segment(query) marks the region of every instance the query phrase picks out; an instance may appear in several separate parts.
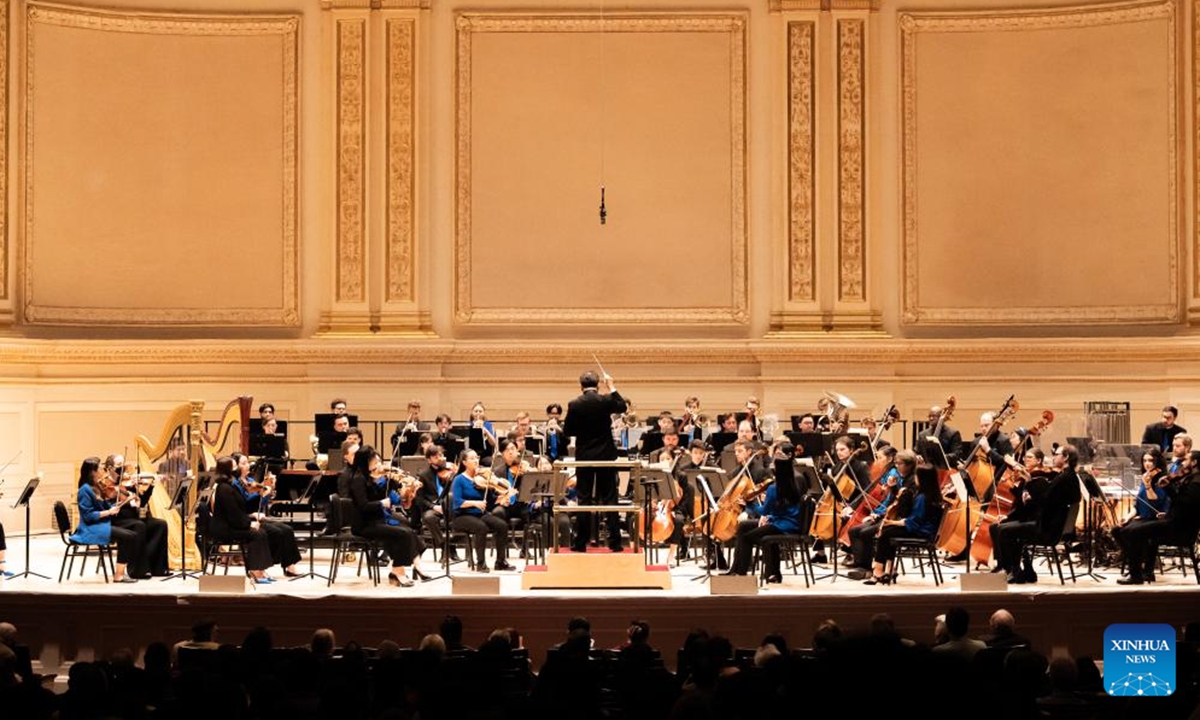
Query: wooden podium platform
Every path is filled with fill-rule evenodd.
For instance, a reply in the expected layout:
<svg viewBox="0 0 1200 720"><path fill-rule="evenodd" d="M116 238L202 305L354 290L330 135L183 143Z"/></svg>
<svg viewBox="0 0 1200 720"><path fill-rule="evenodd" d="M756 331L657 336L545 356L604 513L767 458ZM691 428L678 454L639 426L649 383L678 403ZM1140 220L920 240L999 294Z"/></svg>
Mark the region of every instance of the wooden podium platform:
<svg viewBox="0 0 1200 720"><path fill-rule="evenodd" d="M584 553L549 553L546 566L527 566L522 575L522 589L655 589L670 590L672 586L671 576L666 566L645 566L645 556L639 552L610 553L606 552Z"/></svg>

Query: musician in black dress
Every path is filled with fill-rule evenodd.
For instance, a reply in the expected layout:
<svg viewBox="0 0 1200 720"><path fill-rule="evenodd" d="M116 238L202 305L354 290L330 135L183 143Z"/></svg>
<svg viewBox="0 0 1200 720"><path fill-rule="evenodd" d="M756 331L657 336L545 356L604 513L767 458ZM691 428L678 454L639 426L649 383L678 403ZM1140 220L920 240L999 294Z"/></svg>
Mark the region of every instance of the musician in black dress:
<svg viewBox="0 0 1200 720"><path fill-rule="evenodd" d="M126 466L123 455L110 455L105 459L104 469L123 490L129 501L121 506L116 516L112 521L113 526L130 530L142 536L142 552L130 566L130 575L136 578L144 579L152 576L163 577L170 575L167 540L168 525L164 520L147 515L143 517L142 508L147 507L154 486L148 483L144 488L138 486L138 478L126 475Z"/></svg>
<svg viewBox="0 0 1200 720"><path fill-rule="evenodd" d="M991 539L994 557L997 563L992 572L1016 573L1019 557L1005 557L1005 547L1011 548L1014 543L1002 541L1003 536L1014 523L1036 522L1039 504L1054 473L1043 467L1044 459L1044 452L1037 448L1031 448L1023 455L1023 467L1018 469L1012 490L1013 500L1009 513L988 528Z"/></svg>
<svg viewBox="0 0 1200 720"><path fill-rule="evenodd" d="M580 377L581 395L569 403L564 425L564 436L575 438L576 457L577 461L615 461L618 456L612 433L612 416L626 413L628 404L615 388L613 378L606 373L603 380L607 393L600 393L601 380L594 371L586 371ZM615 505L618 500L617 470L610 468L581 468L576 470L579 505ZM579 513L576 522L576 535L572 543L572 549L577 552L584 552L591 537L591 513ZM619 519L616 513L606 513L609 548L615 552L623 550Z"/></svg>
<svg viewBox="0 0 1200 720"><path fill-rule="evenodd" d="M223 456L217 459L214 475L215 487L211 502L211 518L209 522L209 538L218 543L239 543L243 547L247 572L256 583L267 584L274 582L265 572L272 564L270 544L260 522L246 513L244 497L233 485L235 466L233 457Z"/></svg>
<svg viewBox="0 0 1200 720"><path fill-rule="evenodd" d="M235 453L231 456L236 464L235 476L232 483L242 496L246 512L255 520L260 521L260 526L268 538L273 564L278 564L284 568L286 576L298 576L295 566L301 559L297 544L293 527L281 520L269 521L267 510L269 500L273 492L273 488L256 483L251 475L251 465L248 457L240 453Z"/></svg>
<svg viewBox="0 0 1200 720"><path fill-rule="evenodd" d="M1153 565L1159 543L1189 545L1195 542L1200 526L1200 451L1190 451L1183 461L1182 466L1183 475L1163 489L1168 493L1171 499L1169 510L1153 520L1149 520L1128 528L1118 538L1125 552L1129 575L1117 581L1122 585L1139 584L1153 580Z"/></svg>
<svg viewBox="0 0 1200 720"><path fill-rule="evenodd" d="M410 527L402 525L389 525L386 520L390 514L392 505L386 490L376 480L383 472L383 463L377 452L371 446L362 446L355 454L352 471L348 484L348 495L352 502L350 524L352 532L356 535L378 541L391 559L392 565L388 578L390 584L394 586L410 587L415 583L406 575L406 568L413 566L415 576L422 577L414 564L419 552L419 538Z"/></svg>

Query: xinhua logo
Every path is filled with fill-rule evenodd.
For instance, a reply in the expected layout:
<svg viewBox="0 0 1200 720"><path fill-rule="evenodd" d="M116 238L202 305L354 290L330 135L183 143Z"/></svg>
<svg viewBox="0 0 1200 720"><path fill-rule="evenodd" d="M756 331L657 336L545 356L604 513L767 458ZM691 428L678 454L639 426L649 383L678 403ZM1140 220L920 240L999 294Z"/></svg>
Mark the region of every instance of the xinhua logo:
<svg viewBox="0 0 1200 720"><path fill-rule="evenodd" d="M1113 696L1169 696L1175 691L1176 665L1175 630L1168 624L1117 624L1107 627L1104 637L1104 682L1107 693Z"/></svg>

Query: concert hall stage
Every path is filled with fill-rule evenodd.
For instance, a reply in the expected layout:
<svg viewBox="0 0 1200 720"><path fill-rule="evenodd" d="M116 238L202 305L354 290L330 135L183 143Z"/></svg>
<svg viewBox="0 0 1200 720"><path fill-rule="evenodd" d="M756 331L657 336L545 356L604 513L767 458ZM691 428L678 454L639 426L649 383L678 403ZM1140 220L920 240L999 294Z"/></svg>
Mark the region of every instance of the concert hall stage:
<svg viewBox="0 0 1200 720"><path fill-rule="evenodd" d="M921 642L931 639L935 616L958 604L971 611L973 634L984 634L989 613L1002 606L1014 612L1019 632L1030 638L1041 653L1064 647L1074 654L1102 655L1103 631L1111 623L1158 622L1179 626L1200 619L1200 588L1190 573L1186 577L1177 570L1152 585L1125 587L1116 584L1116 569L1100 571L1105 579L1081 578L1064 586L1044 571L1038 584L1013 586L999 592L962 592L958 577L962 565L946 567L946 582L939 588L912 568L895 586L868 586L845 578L825 579L806 589L802 577L785 574L784 584L760 589L759 594L714 596L692 563L672 570L672 590L522 590L520 572L475 574L456 564L454 575L499 578L500 595L485 596L453 595L450 581L442 579L408 588L375 587L351 565L344 565L334 586L313 578L246 588L245 594L200 593L197 580L142 581L133 585L106 585L90 563L86 576L56 582L63 549L56 535L33 539L33 569L53 579L0 580L0 620L13 621L47 672L59 671L61 662L103 656L119 647L139 649L158 639L170 643L187 637L194 620L212 616L220 626L218 641L236 643L256 624L269 627L276 645L304 644L317 626L334 628L339 644L352 640L373 647L386 637L404 646L416 645L425 633L435 632L443 615L455 613L464 621L466 643L477 646L494 627L511 626L521 631L536 663L547 648L563 639L568 618L577 614L589 617L598 646L618 646L632 618L648 620L654 642L673 665L673 652L690 629L701 628L730 637L737 647L753 646L768 632L783 631L794 646L807 646L817 623L831 617L847 628L863 628L874 613L888 612L902 633ZM25 568L20 541L10 544L9 569L15 572ZM328 552L317 551L316 572L328 572ZM818 576L828 569L816 565ZM426 572L438 567L426 562Z"/></svg>

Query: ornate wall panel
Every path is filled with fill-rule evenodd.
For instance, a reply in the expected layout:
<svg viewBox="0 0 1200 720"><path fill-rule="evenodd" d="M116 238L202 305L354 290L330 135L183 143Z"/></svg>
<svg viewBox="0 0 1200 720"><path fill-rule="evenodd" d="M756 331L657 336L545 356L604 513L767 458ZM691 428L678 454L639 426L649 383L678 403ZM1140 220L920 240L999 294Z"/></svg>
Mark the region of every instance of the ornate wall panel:
<svg viewBox="0 0 1200 720"><path fill-rule="evenodd" d="M414 207L415 173L415 67L416 21L412 19L393 18L386 21L387 47L387 129L388 137L387 210L388 214L387 247L387 286L386 299L390 301L411 302L415 300L414 261L415 252Z"/></svg>
<svg viewBox="0 0 1200 720"><path fill-rule="evenodd" d="M1180 321L1178 113L1180 99L1175 2L1159 1L1052 9L959 13L901 13L901 115L903 179L903 323L915 325L963 324L1024 325L1175 323Z"/></svg>
<svg viewBox="0 0 1200 720"><path fill-rule="evenodd" d="M8 241L9 228L8 219L8 111L8 84L9 64L8 60L9 16L9 3L4 3L0 8L0 108L5 108L0 114L0 199L4 199L0 204L0 302L10 299L8 265L9 246ZM7 308L0 307L0 315L6 312Z"/></svg>
<svg viewBox="0 0 1200 720"><path fill-rule="evenodd" d="M299 17L288 15L203 15L108 11L30 3L25 6L24 72L21 81L24 187L22 253L24 322L37 325L198 326L295 326L299 324L297 270L297 102Z"/></svg>
<svg viewBox="0 0 1200 720"><path fill-rule="evenodd" d="M366 301L366 267L367 245L366 215L367 123L366 111L367 83L366 42L367 22L365 18L336 19L337 115L337 206L336 253L337 273L335 299L341 303L362 303Z"/></svg>
<svg viewBox="0 0 1200 720"><path fill-rule="evenodd" d="M789 267L788 301L813 302L816 298L815 257L815 166L816 162L815 117L815 79L814 66L816 23L812 21L788 22L788 111L789 183L788 231Z"/></svg>
<svg viewBox="0 0 1200 720"><path fill-rule="evenodd" d="M837 19L838 71L838 244L839 254L838 301L866 301L866 238L865 175L866 169L865 146L865 43L866 21L861 19Z"/></svg>
<svg viewBox="0 0 1200 720"><path fill-rule="evenodd" d="M690 323L736 327L748 323L745 202L746 18L740 14L698 15L547 16L462 14L457 17L457 130L455 320L463 325L508 324L591 326L597 324ZM606 186L607 225L599 224L600 186ZM536 290L527 292L523 281L536 278Z"/></svg>

